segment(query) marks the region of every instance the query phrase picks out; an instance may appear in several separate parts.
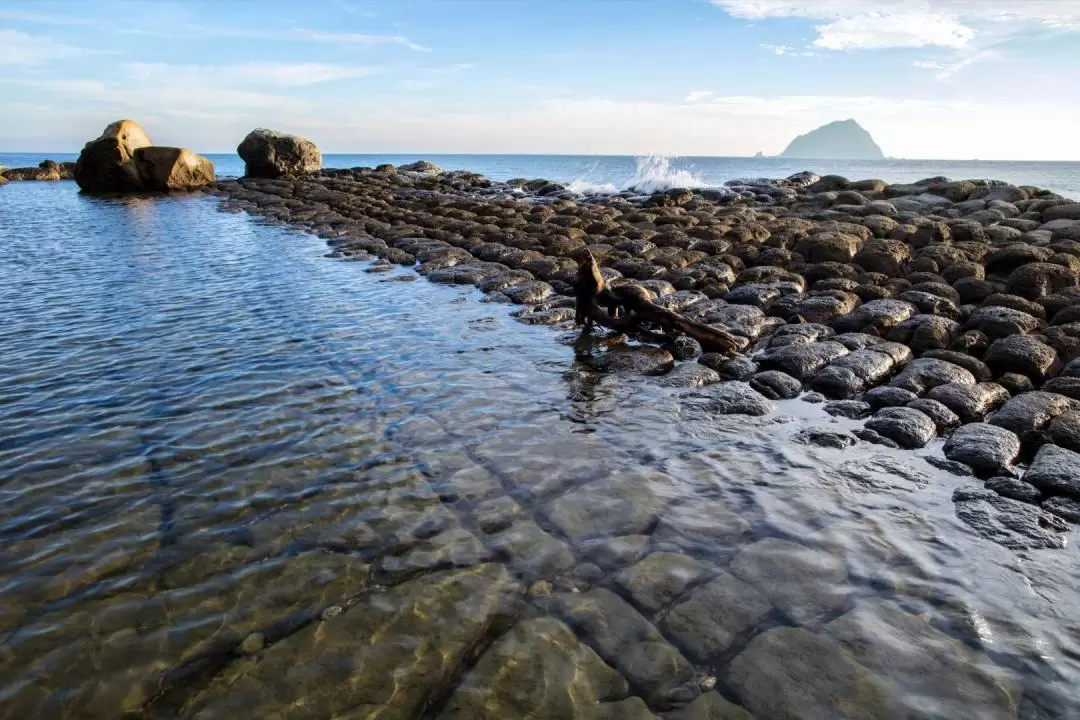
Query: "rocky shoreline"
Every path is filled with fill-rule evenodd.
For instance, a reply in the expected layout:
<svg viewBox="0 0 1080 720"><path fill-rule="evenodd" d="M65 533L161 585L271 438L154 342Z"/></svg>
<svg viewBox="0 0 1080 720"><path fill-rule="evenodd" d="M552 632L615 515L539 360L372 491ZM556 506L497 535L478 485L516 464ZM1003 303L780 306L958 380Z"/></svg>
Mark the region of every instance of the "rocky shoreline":
<svg viewBox="0 0 1080 720"><path fill-rule="evenodd" d="M725 188L582 196L546 179L496 182L470 172L444 172L428 162L398 167L338 169L275 179L248 178L217 183L223 206L323 236L332 249L329 258L377 261L371 271L409 266L433 282L475 285L487 301L523 305L515 314L525 323L571 327L576 254L586 248L597 258L611 286L632 282L646 289L658 305L746 339L748 352L731 358L705 352L687 337L660 348L621 344L589 358L600 370L659 375L663 384L696 389L692 400L717 413L767 414L774 400L801 397L835 415L869 419L857 436L864 441L915 449L943 435L946 468L986 478L989 495L956 500L990 506L1003 502L1042 504L1028 519L1062 534L1080 516L1080 391L1080 204L1039 188L933 178L907 185L801 173L786 179L731 183Z"/></svg>

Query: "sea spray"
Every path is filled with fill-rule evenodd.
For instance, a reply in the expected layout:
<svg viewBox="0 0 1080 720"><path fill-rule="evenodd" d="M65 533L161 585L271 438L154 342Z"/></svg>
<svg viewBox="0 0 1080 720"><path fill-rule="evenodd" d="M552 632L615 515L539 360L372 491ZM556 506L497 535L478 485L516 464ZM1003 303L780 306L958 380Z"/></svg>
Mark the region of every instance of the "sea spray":
<svg viewBox="0 0 1080 720"><path fill-rule="evenodd" d="M624 189L643 194L647 194L676 187L703 188L709 186L705 181L688 169L681 169L674 166L678 158L670 156L652 154L634 158L635 169L633 175L622 182L611 181L607 178L593 179L578 177L567 184L567 189L575 193L585 195L607 195L614 194Z"/></svg>

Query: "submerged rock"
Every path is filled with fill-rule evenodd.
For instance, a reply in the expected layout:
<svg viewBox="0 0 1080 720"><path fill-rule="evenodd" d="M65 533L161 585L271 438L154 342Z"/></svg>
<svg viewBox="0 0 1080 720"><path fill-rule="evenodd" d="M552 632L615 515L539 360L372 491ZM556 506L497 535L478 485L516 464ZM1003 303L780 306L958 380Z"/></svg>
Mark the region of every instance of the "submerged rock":
<svg viewBox="0 0 1080 720"><path fill-rule="evenodd" d="M1070 497L1056 496L1046 500L1042 504L1043 509L1071 523L1080 524L1080 501Z"/></svg>
<svg viewBox="0 0 1080 720"><path fill-rule="evenodd" d="M738 639L752 631L772 609L771 604L753 587L726 573L721 573L718 577L696 589L688 599L674 606L660 617L659 624L664 633L685 650L689 657L699 663L708 664L719 661Z"/></svg>
<svg viewBox="0 0 1080 720"><path fill-rule="evenodd" d="M690 406L710 414L727 415L736 414L740 415L763 416L773 411L774 407L771 402L748 385L740 382L728 381L706 387L702 392L687 396L686 402Z"/></svg>
<svg viewBox="0 0 1080 720"><path fill-rule="evenodd" d="M1001 496L991 490L980 489L958 489L953 496L957 517L969 525L981 535L1011 549L1018 550L1045 548L1061 549L1066 545L1068 525L1062 520L1032 505Z"/></svg>
<svg viewBox="0 0 1080 720"><path fill-rule="evenodd" d="M704 577L708 572L708 567L699 561L689 556L677 553L663 552L654 552L635 564L625 569L615 577L615 582L627 592L636 605L648 611L656 611L665 607L677 598L689 587Z"/></svg>
<svg viewBox="0 0 1080 720"><path fill-rule="evenodd" d="M542 511L550 523L571 540L580 540L585 538L642 533L650 527L664 504L663 499L672 480L666 475L652 471L642 471L634 473L622 473L588 483L550 502Z"/></svg>
<svg viewBox="0 0 1080 720"><path fill-rule="evenodd" d="M1048 444L1041 447L1022 479L1037 488L1046 496L1062 496L1080 500L1080 453L1053 445Z"/></svg>

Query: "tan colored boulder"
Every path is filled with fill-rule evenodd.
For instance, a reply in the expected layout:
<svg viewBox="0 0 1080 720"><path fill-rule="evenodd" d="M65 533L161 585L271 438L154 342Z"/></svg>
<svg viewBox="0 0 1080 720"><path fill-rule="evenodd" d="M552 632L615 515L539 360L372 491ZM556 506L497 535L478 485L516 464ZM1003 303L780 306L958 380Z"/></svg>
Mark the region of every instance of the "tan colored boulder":
<svg viewBox="0 0 1080 720"><path fill-rule="evenodd" d="M133 157L135 150L153 145L145 132L136 122L129 120L120 120L109 125L100 137L86 144L80 155L75 168L75 179L81 189L87 192L98 193L139 191L143 189L143 184L136 168Z"/></svg>
<svg viewBox="0 0 1080 720"><path fill-rule="evenodd" d="M150 146L136 149L133 154L135 165L144 190L159 192L192 190L215 182L215 170L212 161L185 148Z"/></svg>
<svg viewBox="0 0 1080 720"><path fill-rule="evenodd" d="M315 144L305 138L260 128L249 133L237 148L237 152L245 162L245 173L248 177L271 178L298 175L317 172L322 168L322 156Z"/></svg>
<svg viewBox="0 0 1080 720"><path fill-rule="evenodd" d="M0 174L0 186L2 186L7 183L8 183L8 179L7 181L1 172Z"/></svg>

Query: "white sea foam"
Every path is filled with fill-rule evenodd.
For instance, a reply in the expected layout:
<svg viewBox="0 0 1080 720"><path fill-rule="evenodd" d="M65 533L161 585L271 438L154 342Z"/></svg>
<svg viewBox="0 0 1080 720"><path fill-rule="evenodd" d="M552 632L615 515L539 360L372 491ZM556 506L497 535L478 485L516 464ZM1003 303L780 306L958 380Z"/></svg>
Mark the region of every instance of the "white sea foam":
<svg viewBox="0 0 1080 720"><path fill-rule="evenodd" d="M577 194L586 195L613 195L619 191L614 183L599 183L583 179L575 179L566 186L568 190Z"/></svg>
<svg viewBox="0 0 1080 720"><path fill-rule="evenodd" d="M602 182L594 179L578 178L567 184L567 189L575 193L584 195L607 194L614 194L625 188L639 193L646 194L678 187L687 188L703 188L708 186L706 182L689 170L674 167L675 157L660 155L649 155L634 158L635 170L632 177L622 182Z"/></svg>

